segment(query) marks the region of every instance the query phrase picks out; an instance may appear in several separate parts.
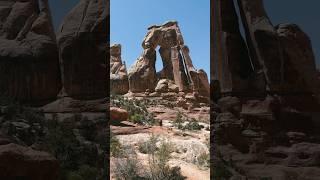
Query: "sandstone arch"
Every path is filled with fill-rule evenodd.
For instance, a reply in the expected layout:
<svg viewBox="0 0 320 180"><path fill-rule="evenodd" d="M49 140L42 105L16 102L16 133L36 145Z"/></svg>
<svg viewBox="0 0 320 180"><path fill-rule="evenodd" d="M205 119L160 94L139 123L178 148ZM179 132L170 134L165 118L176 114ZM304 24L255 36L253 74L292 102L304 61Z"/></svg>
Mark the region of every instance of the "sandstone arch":
<svg viewBox="0 0 320 180"><path fill-rule="evenodd" d="M189 53L189 49L185 44L179 27L177 21L169 21L160 26L156 25L150 26L146 35L142 43L143 51L142 55L137 60L129 71L128 75L129 77L129 90L132 92L139 92L154 91L158 81L161 79L168 79L174 81L179 88L179 92L191 92L198 93L203 96L209 97L209 85L206 73L202 70L196 70L193 65ZM163 64L163 69L157 73L155 68L156 56L156 49L158 45L160 47L159 52L161 56Z"/></svg>

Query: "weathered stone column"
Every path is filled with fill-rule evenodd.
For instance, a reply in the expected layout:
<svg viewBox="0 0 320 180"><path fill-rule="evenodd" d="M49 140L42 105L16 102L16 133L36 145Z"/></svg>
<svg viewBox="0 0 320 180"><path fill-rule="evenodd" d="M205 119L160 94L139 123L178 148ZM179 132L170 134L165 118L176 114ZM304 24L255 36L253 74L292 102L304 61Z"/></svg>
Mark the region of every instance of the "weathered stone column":
<svg viewBox="0 0 320 180"><path fill-rule="evenodd" d="M113 44L115 45L111 45L110 50L110 92L116 94L124 94L128 92L129 91L129 87L128 76L126 67L124 63L122 63L121 54L121 45L119 44Z"/></svg>
<svg viewBox="0 0 320 180"><path fill-rule="evenodd" d="M210 86L208 80L207 74L201 69L200 70L196 70L193 65L191 58L189 54L189 50L188 46L184 45L181 48L181 52L184 58L186 69L186 70L188 74L189 81L191 81L191 86L192 91L200 94L200 95L208 97L210 93Z"/></svg>
<svg viewBox="0 0 320 180"><path fill-rule="evenodd" d="M247 42L250 52L251 58L256 74L263 73L265 80L267 84L267 90L273 92L278 92L282 90L281 84L284 82L283 75L283 59L282 48L278 37L273 26L268 17L263 4L263 0L238 0L238 3L244 27L246 34Z"/></svg>
<svg viewBox="0 0 320 180"><path fill-rule="evenodd" d="M218 80L220 84L221 92L224 93L236 93L246 91L247 87L248 79L252 72L252 69L246 46L242 37L240 33L238 19L233 1L231 0L213 0L213 16L212 20L213 26L213 56L211 64L211 75L212 81Z"/></svg>
<svg viewBox="0 0 320 180"><path fill-rule="evenodd" d="M134 64L129 70L128 74L129 80L129 90L134 93L141 92L146 92L147 88L150 91L154 91L154 90L156 86L156 80L157 80L155 67L156 55L156 51L151 48L147 48L149 49L144 49L144 51L142 55L138 58Z"/></svg>
<svg viewBox="0 0 320 180"><path fill-rule="evenodd" d="M182 59L181 55L177 46L171 48L171 57L173 69L174 80L176 85L179 87L179 91L185 91L186 89L185 82L186 84L186 77L183 70L185 70L184 69L183 65L181 61Z"/></svg>

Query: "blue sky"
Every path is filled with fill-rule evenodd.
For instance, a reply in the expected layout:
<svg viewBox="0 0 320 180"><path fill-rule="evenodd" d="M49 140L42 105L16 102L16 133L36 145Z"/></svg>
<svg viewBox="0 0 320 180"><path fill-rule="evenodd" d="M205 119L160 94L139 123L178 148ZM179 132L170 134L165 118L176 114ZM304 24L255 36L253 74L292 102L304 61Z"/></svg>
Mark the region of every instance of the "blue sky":
<svg viewBox="0 0 320 180"><path fill-rule="evenodd" d="M320 0L308 0L304 1L300 0L265 0L264 2L266 10L270 18L274 25L281 23L294 23L300 26L305 33L310 37L317 62L318 69L320 66L320 25L319 21L320 17L320 9L319 11L320 4Z"/></svg>
<svg viewBox="0 0 320 180"><path fill-rule="evenodd" d="M127 62L127 67L130 67L140 55L143 51L141 44L149 26L153 24L161 24L169 20L177 20L184 38L185 44L189 46L191 58L196 69L204 69L209 75L210 69L210 0L204 0L195 1L187 0L111 0L111 20L110 25L111 39L111 43L118 43L122 44L122 59ZM157 71L162 70L162 62L158 52L156 67Z"/></svg>
<svg viewBox="0 0 320 180"><path fill-rule="evenodd" d="M144 36L147 31L146 27L152 24L160 24L169 19L175 19L179 21L180 25L186 44L190 46L191 56L196 67L205 69L208 74L209 70L209 28L208 24L209 16L209 0L111 0L111 41L115 43L121 43L123 46L123 58L129 66L135 61L142 51L141 43ZM320 61L320 25L317 20L320 19L320 13L319 9L320 5L320 0L309 0L305 3L300 0L264 0L265 7L274 25L287 22L298 24L310 37L319 67ZM53 18L56 29L61 22L63 18L79 0L49 0Z"/></svg>
<svg viewBox="0 0 320 180"><path fill-rule="evenodd" d="M80 0L49 0L49 3L51 11L53 22L56 30L57 30L63 19L67 14Z"/></svg>

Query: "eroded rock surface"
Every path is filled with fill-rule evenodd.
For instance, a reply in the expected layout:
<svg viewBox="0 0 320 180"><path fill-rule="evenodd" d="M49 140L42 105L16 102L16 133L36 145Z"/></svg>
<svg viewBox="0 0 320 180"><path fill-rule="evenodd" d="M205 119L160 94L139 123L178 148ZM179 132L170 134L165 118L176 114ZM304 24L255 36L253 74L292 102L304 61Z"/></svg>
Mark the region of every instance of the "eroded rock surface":
<svg viewBox="0 0 320 180"><path fill-rule="evenodd" d="M51 100L55 99L61 87L60 73L59 68L58 50L55 38L54 29L52 24L49 6L47 0L40 0L18 1L1 1L0 4L0 92L2 95L12 97L20 101L42 104Z"/></svg>
<svg viewBox="0 0 320 180"><path fill-rule="evenodd" d="M213 131L211 139L214 147L211 153L214 173L223 167L227 173L218 178L235 179L257 179L261 178L280 179L297 178L318 179L319 166L316 162L319 158L319 146L320 142L318 129L319 125L319 97L320 83L317 73L315 60L310 39L304 31L297 25L289 23L274 26L270 20L264 8L263 0L243 0L231 1L215 0L214 22L216 26L213 30L214 36L214 54L212 66L214 70L211 75L213 80L211 92L214 100L211 105L212 123ZM238 6L240 16L245 32L246 42L243 41L239 32L240 28L234 7ZM243 69L247 69L245 76L240 76ZM242 50L243 54L238 53Z"/></svg>
<svg viewBox="0 0 320 180"><path fill-rule="evenodd" d="M57 39L59 48L62 76L63 88L64 88L63 92L68 96L80 99L88 99L101 98L106 96L108 91L106 78L107 76L106 72L107 44L107 24L108 8L103 0L81 0L78 4L64 19L57 34Z"/></svg>
<svg viewBox="0 0 320 180"><path fill-rule="evenodd" d="M131 92L136 93L147 92L145 91L153 92L155 89L159 79L165 79L172 80L179 88L179 92L195 92L207 97L209 96L209 85L206 73L202 70L196 70L193 65L189 53L189 48L185 45L177 22L173 21L170 21L160 26L154 25L148 28L148 32L143 41L142 46L144 50L142 54L131 68L129 71L129 88ZM156 73L155 65L156 57L156 52L155 50L157 46L160 46L159 52L163 61L163 68L160 72Z"/></svg>
<svg viewBox="0 0 320 180"><path fill-rule="evenodd" d="M126 67L125 63L122 62L121 55L121 45L119 44L115 44L110 47L110 83L111 93L118 94L124 94L128 92L129 91L129 87L128 76Z"/></svg>

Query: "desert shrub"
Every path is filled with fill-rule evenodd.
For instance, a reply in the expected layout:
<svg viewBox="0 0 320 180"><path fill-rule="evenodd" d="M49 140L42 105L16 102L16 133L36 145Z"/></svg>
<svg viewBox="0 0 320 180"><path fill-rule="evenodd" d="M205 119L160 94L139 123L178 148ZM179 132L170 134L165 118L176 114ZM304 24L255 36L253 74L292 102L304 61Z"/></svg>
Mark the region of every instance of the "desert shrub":
<svg viewBox="0 0 320 180"><path fill-rule="evenodd" d="M137 156L135 152L133 147L129 146L125 147L124 148L124 152L125 152L123 157L115 159L114 162L114 166L112 170L118 180L133 180L144 179L140 176L141 166L137 158Z"/></svg>
<svg viewBox="0 0 320 180"><path fill-rule="evenodd" d="M141 153L148 154L149 154L156 151L157 149L157 145L156 145L158 141L158 138L154 135L152 134L149 139L148 141L144 142L139 142L138 145L138 149Z"/></svg>
<svg viewBox="0 0 320 180"><path fill-rule="evenodd" d="M76 135L77 131L68 123L59 122L55 114L52 119L46 121L47 132L43 140L44 144L44 150L48 151L52 154L59 160L60 166L60 179L82 179L86 180L95 179L105 179L106 175L103 168L107 165L107 161L103 161L106 159L106 147L102 146L102 151L99 155L96 145L100 145L99 142L86 141L87 143L82 143L78 140Z"/></svg>
<svg viewBox="0 0 320 180"><path fill-rule="evenodd" d="M140 114L133 114L135 115L131 115L129 118L130 121L137 124L143 124L144 120L144 116Z"/></svg>
<svg viewBox="0 0 320 180"><path fill-rule="evenodd" d="M111 133L110 138L110 152L111 156L115 157L119 157L123 156L123 148L119 140Z"/></svg>
<svg viewBox="0 0 320 180"><path fill-rule="evenodd" d="M172 180L170 179L182 180L186 178L182 176L180 171L180 167L172 167L172 168L167 164L171 157L171 153L173 152L173 145L169 142L162 140L159 147L156 151L152 152L149 158L149 166L148 179L157 180Z"/></svg>
<svg viewBox="0 0 320 180"><path fill-rule="evenodd" d="M183 114L179 111L179 113L178 111L175 120L174 118L173 124L176 128L181 129L183 129L183 122L184 122L183 118Z"/></svg>
<svg viewBox="0 0 320 180"><path fill-rule="evenodd" d="M123 157L114 160L115 164L112 170L116 177L116 179L122 180L126 179L133 180L137 179L142 180L140 179L151 180L182 180L187 179L181 175L181 169L178 167L171 167L167 164L171 157L171 153L173 152L173 145L169 142L161 139L159 147L156 145L159 140L156 136L152 135L147 141L138 145L139 152L147 153L149 158L148 160L149 166L147 169L141 168L143 167L139 162L137 158L137 154L132 146L123 147L125 154Z"/></svg>
<svg viewBox="0 0 320 180"><path fill-rule="evenodd" d="M204 126L199 124L193 117L191 120L185 115L181 112L179 111L176 116L176 117L173 122L173 126L181 130L188 130L192 131L201 130L201 129L205 127ZM185 125L184 126L184 122L189 122Z"/></svg>
<svg viewBox="0 0 320 180"><path fill-rule="evenodd" d="M138 160L135 158L130 157L130 158L117 159L115 162L114 173L116 177L116 179L121 180L135 180L140 179L139 173L139 169L140 169Z"/></svg>
<svg viewBox="0 0 320 180"><path fill-rule="evenodd" d="M201 167L209 167L210 163L210 157L209 153L203 152L198 156L197 155L196 161L197 163L196 164Z"/></svg>
<svg viewBox="0 0 320 180"><path fill-rule="evenodd" d="M162 140L160 145L158 149L155 154L158 161L158 163L160 166L164 166L169 160L171 156L171 154L173 151L173 145L169 142L164 141L166 140Z"/></svg>
<svg viewBox="0 0 320 180"><path fill-rule="evenodd" d="M204 128L204 126L199 124L194 118L186 124L182 129L187 130L193 131L200 130L203 128Z"/></svg>
<svg viewBox="0 0 320 180"><path fill-rule="evenodd" d="M44 139L45 139L46 144L45 145L48 150L60 161L60 165L62 169L65 169L76 170L79 164L79 159L81 159L81 154L80 156L79 149L80 145L75 136L73 133L72 129L69 129L69 127L59 123L57 120L53 119L54 120L49 120L47 121L47 125L48 131Z"/></svg>
<svg viewBox="0 0 320 180"><path fill-rule="evenodd" d="M135 123L145 125L153 125L157 122L154 120L154 116L153 113L149 113L147 109L147 108L150 104L150 101L146 99L145 100L129 99L125 98L122 96L112 96L111 99L111 105L114 106L122 108L127 110L129 115L129 120Z"/></svg>

